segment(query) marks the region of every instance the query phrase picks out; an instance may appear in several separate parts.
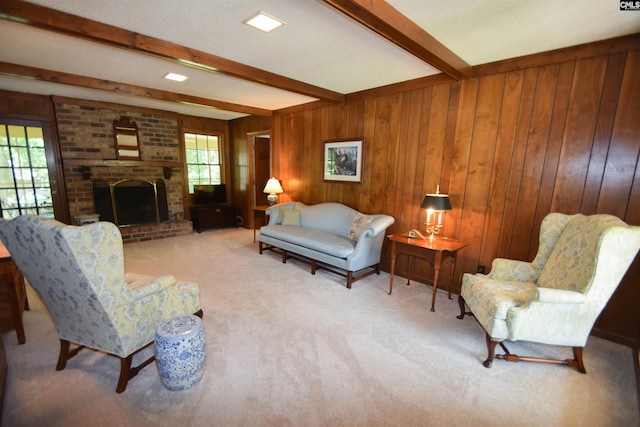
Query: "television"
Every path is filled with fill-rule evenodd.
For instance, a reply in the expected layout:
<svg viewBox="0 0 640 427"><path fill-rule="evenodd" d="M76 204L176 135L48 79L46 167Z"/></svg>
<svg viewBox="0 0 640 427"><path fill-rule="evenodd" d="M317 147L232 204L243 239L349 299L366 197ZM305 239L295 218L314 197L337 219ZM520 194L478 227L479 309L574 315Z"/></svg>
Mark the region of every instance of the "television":
<svg viewBox="0 0 640 427"><path fill-rule="evenodd" d="M202 205L227 204L227 199L226 184L219 184L215 185L194 185L194 205Z"/></svg>

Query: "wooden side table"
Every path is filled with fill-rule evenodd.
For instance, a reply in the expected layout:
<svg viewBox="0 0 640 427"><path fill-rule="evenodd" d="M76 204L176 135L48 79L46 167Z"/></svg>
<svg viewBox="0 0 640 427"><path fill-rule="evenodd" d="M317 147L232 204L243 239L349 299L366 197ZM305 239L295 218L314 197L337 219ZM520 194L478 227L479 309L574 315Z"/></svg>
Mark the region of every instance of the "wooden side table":
<svg viewBox="0 0 640 427"><path fill-rule="evenodd" d="M434 270L431 311L435 312L435 301L438 281L444 255L450 256L452 261L451 266L449 290L449 299L451 296L451 289L455 267L457 251L466 246L466 243L447 238L423 239L408 238L404 233L399 233L388 236L392 244L391 249L391 264L389 296L392 293L396 259L399 254L407 254L410 258L409 270L407 284L410 284L412 266L414 257L427 260L433 266Z"/></svg>
<svg viewBox="0 0 640 427"><path fill-rule="evenodd" d="M259 216L264 220L265 213L269 206L265 205L258 205L260 206L255 206L252 208L253 212L253 217L254 221L253 226L253 243L254 241L255 243L256 239L257 220ZM260 224L264 226L264 221L261 221ZM259 213L263 214L260 216Z"/></svg>
<svg viewBox="0 0 640 427"><path fill-rule="evenodd" d="M10 254L4 245L0 241L0 285L2 289L1 295L6 299L5 303L8 303L11 313L11 325L16 331L17 339L19 344L24 344L26 341L22 317L23 310L29 310L28 301L23 277L12 259Z"/></svg>

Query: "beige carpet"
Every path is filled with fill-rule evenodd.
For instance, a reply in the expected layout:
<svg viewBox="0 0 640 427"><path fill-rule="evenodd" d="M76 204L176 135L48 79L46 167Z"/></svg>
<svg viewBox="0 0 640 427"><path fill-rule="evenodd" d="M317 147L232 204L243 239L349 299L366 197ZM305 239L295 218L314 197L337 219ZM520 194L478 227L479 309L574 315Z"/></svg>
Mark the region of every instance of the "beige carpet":
<svg viewBox="0 0 640 427"><path fill-rule="evenodd" d="M125 245L127 270L151 274L171 273L180 279L199 283L207 344L205 376L196 387L179 393L163 389L153 364L142 371L121 395L115 393L119 360L87 349L68 363L65 371L55 371L59 343L47 314L32 295L32 310L24 315L27 344L18 346L13 332L3 335L9 367L2 422L4 426L455 426L637 426L640 419L631 349L592 337L585 350L586 376L562 366L496 361L492 369L484 369L485 345L483 332L472 317L457 321L458 303L439 292L435 314L428 311L432 289L416 282L406 287L398 277L392 297L387 295L389 276L385 273L362 280L347 290L341 278L324 271L310 276L307 265L292 260L283 265L274 253L258 254L250 229L226 229L156 241ZM510 347L515 354L568 357L571 349L517 344Z"/></svg>

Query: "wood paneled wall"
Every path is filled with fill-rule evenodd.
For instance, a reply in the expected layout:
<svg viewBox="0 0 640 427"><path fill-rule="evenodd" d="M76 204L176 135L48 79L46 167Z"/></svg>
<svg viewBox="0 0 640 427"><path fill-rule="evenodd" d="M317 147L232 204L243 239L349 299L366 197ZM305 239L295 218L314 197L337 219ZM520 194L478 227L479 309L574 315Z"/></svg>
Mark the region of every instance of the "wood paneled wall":
<svg viewBox="0 0 640 427"><path fill-rule="evenodd" d="M444 235L467 242L458 259L453 287L458 292L461 272L475 272L479 264L489 267L496 256L530 261L537 251L539 227L544 216L550 212L616 215L631 224L640 225L640 55L635 37L632 48L594 55L583 49L580 55L548 55L554 63L530 67L509 66L507 71L484 75L457 82L448 82L400 91L379 91L349 96L346 103L335 105L312 105L307 109L294 109L275 113L272 147L273 174L281 179L288 197L309 204L337 200L365 213L387 213L397 221L388 231L393 232L423 227L424 215L418 208L425 193L435 191L437 186L450 195L454 210L447 214ZM360 184L322 182L322 164L324 140L364 136L363 180ZM606 326L608 313L602 316L598 324L626 342L640 343L640 324L637 307L639 301L640 261L636 261L610 305L621 306L627 318L621 330ZM383 268L388 271L389 255L387 245L383 254ZM429 266L421 266L425 274L429 274Z"/></svg>

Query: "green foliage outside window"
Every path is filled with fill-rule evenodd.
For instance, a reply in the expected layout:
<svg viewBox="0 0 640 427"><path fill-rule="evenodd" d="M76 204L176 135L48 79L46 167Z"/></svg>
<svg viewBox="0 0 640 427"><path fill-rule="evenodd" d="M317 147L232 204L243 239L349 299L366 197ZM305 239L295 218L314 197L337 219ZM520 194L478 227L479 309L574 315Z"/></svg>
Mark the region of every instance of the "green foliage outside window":
<svg viewBox="0 0 640 427"><path fill-rule="evenodd" d="M195 185L221 184L221 164L220 137L217 135L208 135L185 133L185 144L189 193L193 193Z"/></svg>
<svg viewBox="0 0 640 427"><path fill-rule="evenodd" d="M54 213L42 129L37 127L30 127L0 124L0 203L3 217L8 219L27 214L35 214L54 218Z"/></svg>

